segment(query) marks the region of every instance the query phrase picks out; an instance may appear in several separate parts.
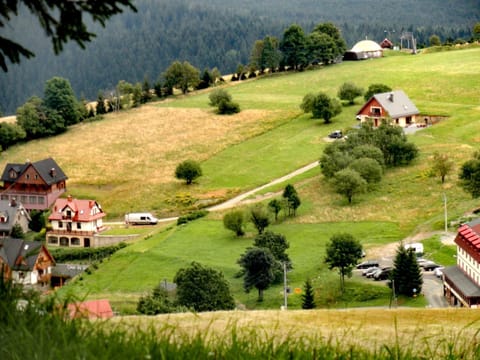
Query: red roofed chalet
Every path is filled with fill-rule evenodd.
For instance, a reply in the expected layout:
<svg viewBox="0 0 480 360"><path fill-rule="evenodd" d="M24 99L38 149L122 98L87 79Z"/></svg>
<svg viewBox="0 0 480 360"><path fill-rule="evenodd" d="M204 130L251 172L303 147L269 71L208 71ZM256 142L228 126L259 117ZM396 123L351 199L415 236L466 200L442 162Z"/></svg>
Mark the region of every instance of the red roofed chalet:
<svg viewBox="0 0 480 360"><path fill-rule="evenodd" d="M459 228L455 241L457 248L457 265L443 270L444 278L444 291L448 301L453 306L476 308L480 307L480 219L476 219L468 223L464 224Z"/></svg>
<svg viewBox="0 0 480 360"><path fill-rule="evenodd" d="M52 246L77 247L97 247L95 235L104 230L103 222L102 218L106 215L99 204L93 200L84 200L74 199L70 196L66 198L57 199L52 209L52 214L48 217L53 229L47 233L47 245Z"/></svg>

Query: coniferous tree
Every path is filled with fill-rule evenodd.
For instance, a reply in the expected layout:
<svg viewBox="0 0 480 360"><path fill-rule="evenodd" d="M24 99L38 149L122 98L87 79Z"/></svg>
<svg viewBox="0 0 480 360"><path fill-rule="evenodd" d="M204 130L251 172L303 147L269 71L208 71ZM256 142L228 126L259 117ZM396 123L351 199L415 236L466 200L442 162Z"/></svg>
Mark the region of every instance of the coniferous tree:
<svg viewBox="0 0 480 360"><path fill-rule="evenodd" d="M316 306L314 296L314 290L310 279L307 279L304 285L304 291L301 297L302 299L302 309L314 309Z"/></svg>
<svg viewBox="0 0 480 360"><path fill-rule="evenodd" d="M391 276L392 284L394 286L396 294L405 295L410 297L415 294L419 294L421 290L423 282L422 275L415 255L414 248L406 249L402 242L398 247Z"/></svg>
<svg viewBox="0 0 480 360"><path fill-rule="evenodd" d="M106 114L107 112L107 110L105 104L105 99L103 93L100 92L98 95L97 99L96 114L99 115Z"/></svg>

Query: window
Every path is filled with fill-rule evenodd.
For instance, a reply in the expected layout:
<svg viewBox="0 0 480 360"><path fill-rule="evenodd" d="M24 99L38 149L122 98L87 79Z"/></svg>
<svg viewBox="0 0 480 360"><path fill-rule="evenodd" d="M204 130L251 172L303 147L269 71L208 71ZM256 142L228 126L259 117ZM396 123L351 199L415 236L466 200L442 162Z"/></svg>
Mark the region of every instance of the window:
<svg viewBox="0 0 480 360"><path fill-rule="evenodd" d="M67 218L71 218L72 213L71 212L70 210L67 210L66 213Z"/></svg>
<svg viewBox="0 0 480 360"><path fill-rule="evenodd" d="M81 239L75 237L71 238L71 245L80 245L80 240Z"/></svg>
<svg viewBox="0 0 480 360"><path fill-rule="evenodd" d="M79 222L77 222L77 229L81 229L81 223Z"/></svg>
<svg viewBox="0 0 480 360"><path fill-rule="evenodd" d="M59 228L63 228L63 222L62 221L58 221L58 226Z"/></svg>
<svg viewBox="0 0 480 360"><path fill-rule="evenodd" d="M21 195L20 200L23 204L27 203L27 196L23 195Z"/></svg>
<svg viewBox="0 0 480 360"><path fill-rule="evenodd" d="M29 180L30 179L30 175L28 174L26 174L26 179Z"/></svg>
<svg viewBox="0 0 480 360"><path fill-rule="evenodd" d="M381 108L377 107L371 107L371 113L375 116L380 116L381 114Z"/></svg>
<svg viewBox="0 0 480 360"><path fill-rule="evenodd" d="M36 202L37 199L36 196L29 196L29 203L32 204L36 204L37 200Z"/></svg>
<svg viewBox="0 0 480 360"><path fill-rule="evenodd" d="M41 196L40 196L36 199L38 199L38 204L39 204L43 205L45 202L45 198Z"/></svg>
<svg viewBox="0 0 480 360"><path fill-rule="evenodd" d="M58 244L58 238L54 236L49 236L48 239L48 243L51 244Z"/></svg>
<svg viewBox="0 0 480 360"><path fill-rule="evenodd" d="M4 195L2 194L0 198L2 199L0 200L9 200L9 196L8 195Z"/></svg>
<svg viewBox="0 0 480 360"><path fill-rule="evenodd" d="M66 237L61 237L60 240L60 246L64 246L68 247L69 245L69 239Z"/></svg>

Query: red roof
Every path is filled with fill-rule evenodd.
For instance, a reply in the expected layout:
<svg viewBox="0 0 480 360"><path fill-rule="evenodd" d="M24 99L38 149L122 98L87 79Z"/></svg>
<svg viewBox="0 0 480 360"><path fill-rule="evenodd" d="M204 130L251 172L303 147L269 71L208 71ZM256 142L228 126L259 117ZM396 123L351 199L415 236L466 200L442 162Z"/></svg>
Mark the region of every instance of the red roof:
<svg viewBox="0 0 480 360"><path fill-rule="evenodd" d="M71 221L83 222L87 222L95 220L103 217L106 215L103 211L100 206L97 202L93 200L75 199L69 196L68 198L61 198L57 199L54 206L53 205L52 213L49 217L49 220L63 220L63 215L62 217L64 211L70 209L72 213ZM92 210L95 206L99 211L95 214L91 214Z"/></svg>
<svg viewBox="0 0 480 360"><path fill-rule="evenodd" d="M102 299L100 300L94 300L82 302L81 303L69 304L68 308L70 313L71 318L81 317L96 318L109 318L113 317L113 312L109 302L107 299Z"/></svg>
<svg viewBox="0 0 480 360"><path fill-rule="evenodd" d="M478 224L477 224L472 227L471 227L467 224L463 224L458 230L458 235L461 236L466 243L472 246L477 249L480 249L480 237L478 231L479 229L480 231L480 225Z"/></svg>

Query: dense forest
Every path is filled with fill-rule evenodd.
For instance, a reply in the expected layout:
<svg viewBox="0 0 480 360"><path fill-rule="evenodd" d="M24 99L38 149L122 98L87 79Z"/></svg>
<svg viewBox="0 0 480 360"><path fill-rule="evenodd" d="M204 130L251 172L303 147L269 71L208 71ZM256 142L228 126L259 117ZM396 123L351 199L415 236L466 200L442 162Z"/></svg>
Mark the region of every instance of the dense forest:
<svg viewBox="0 0 480 360"><path fill-rule="evenodd" d="M100 90L108 92L122 79L135 84L146 79L153 83L174 60L187 61L200 69L217 67L223 74L233 72L239 64L248 64L255 41L269 35L282 38L284 30L293 23L298 24L308 33L320 22L333 22L339 27L348 47L365 38L380 41L387 36L395 43L399 43L402 31L413 31L419 47L427 45L430 35L437 34L442 42L453 42L458 39L470 40L472 27L480 18L480 0L454 0L446 2L431 0L416 1L412 0L385 1L365 0L301 0L297 1L277 0L245 0L241 1L225 0L181 0L174 2L166 0L136 0L137 13L128 11L111 19L105 28L93 23L90 28L99 36L83 50L74 43L66 45L62 54L55 56L50 41L45 37L34 19L25 9L21 9L19 16L11 20L3 35L10 36L32 50L37 56L31 60L25 60L19 65L10 65L8 73L0 73L0 110L6 115L15 113L16 109L33 95L42 96L46 80L58 75L69 79L78 98L95 99Z"/></svg>

